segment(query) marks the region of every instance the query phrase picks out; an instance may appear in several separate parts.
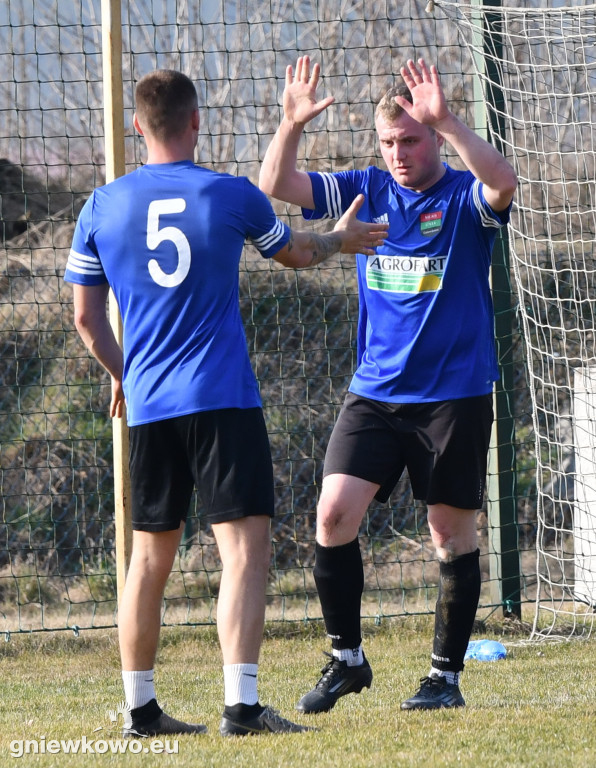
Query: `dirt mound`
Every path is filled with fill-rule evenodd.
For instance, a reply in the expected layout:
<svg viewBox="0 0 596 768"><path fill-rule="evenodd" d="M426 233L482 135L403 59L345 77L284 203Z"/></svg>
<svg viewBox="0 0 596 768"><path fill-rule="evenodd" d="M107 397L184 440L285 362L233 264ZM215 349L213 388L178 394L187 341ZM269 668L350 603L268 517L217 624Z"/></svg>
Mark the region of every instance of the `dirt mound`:
<svg viewBox="0 0 596 768"><path fill-rule="evenodd" d="M0 302L36 305L57 302L58 286L51 278L63 274L76 218L84 201L85 196L46 184L23 168L4 158L0 159Z"/></svg>

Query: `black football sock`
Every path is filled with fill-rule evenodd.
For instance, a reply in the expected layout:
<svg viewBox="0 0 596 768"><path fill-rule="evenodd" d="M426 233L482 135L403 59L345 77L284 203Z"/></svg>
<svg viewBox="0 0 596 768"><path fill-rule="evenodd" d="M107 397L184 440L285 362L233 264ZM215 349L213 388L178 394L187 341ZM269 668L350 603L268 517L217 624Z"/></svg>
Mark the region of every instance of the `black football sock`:
<svg viewBox="0 0 596 768"><path fill-rule="evenodd" d="M364 584L364 574L362 560L358 538L349 543L335 547L325 547L316 542L314 576L320 600L327 633L332 641L332 647L339 650L357 648L361 643L361 624L360 620L361 600Z"/></svg>
<svg viewBox="0 0 596 768"><path fill-rule="evenodd" d="M432 668L445 671L460 672L464 667L464 658L472 631L480 595L481 581L479 561L479 549L446 562L439 562L439 588L435 616L435 630L432 657Z"/></svg>

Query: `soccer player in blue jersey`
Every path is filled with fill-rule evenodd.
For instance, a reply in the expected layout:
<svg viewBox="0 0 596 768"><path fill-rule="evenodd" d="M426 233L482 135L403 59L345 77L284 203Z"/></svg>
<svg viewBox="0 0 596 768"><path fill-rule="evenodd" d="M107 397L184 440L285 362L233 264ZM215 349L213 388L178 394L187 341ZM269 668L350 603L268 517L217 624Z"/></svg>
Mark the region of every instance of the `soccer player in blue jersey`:
<svg viewBox="0 0 596 768"><path fill-rule="evenodd" d="M383 242L387 225L369 225L355 218L364 198L360 197L330 233L295 232L277 218L267 197L250 180L214 172L193 164L199 129L198 95L191 80L177 71L159 70L144 76L137 85L134 126L146 140L148 164L94 191L79 214L64 280L73 284L75 324L85 344L112 377L111 416L122 416L125 404L130 433L130 463L133 539L132 557L119 609L119 637L125 694L133 722L125 727L126 736L204 732L205 726L178 721L163 712L156 699L153 670L159 636L163 594L183 530L193 486L198 488L207 520L211 523L223 566L218 600L217 625L224 665L224 713L219 727L222 735L308 730L258 703L257 670L264 623L266 584L270 559L270 519L273 514L273 484L271 454L256 380L251 368L239 308L239 263L245 242L250 240L263 255L295 269L320 263L334 253L371 253ZM105 313L109 287L113 290L123 322L123 351L118 344Z"/></svg>
<svg viewBox="0 0 596 768"><path fill-rule="evenodd" d="M498 151L467 127L449 110L435 66L410 61L400 70L404 83L389 90L378 104L374 119L386 171L376 167L336 173L308 173L297 169L297 151L304 126L333 102L332 96L317 101L316 90L321 68L304 56L287 69L283 100L284 117L263 161L258 185L270 195L302 207L305 218L339 218L359 193L367 197L358 215L364 220L390 223L386 243L374 253L356 256L359 291L358 365L326 451L323 484L318 506L314 574L333 654L315 688L298 701L298 709L309 714L330 710L341 696L371 686L372 670L362 651L360 608L364 577L357 532L371 500L385 501L406 467L415 497L427 503L429 529L439 562L439 586L430 670L415 695L400 705L407 710L465 706L458 683L479 600L480 576L476 513L483 500L491 423L493 381L498 378L489 277L491 253L497 230L507 223L517 180L514 170ZM447 140L468 170L457 172L442 162L441 148Z"/></svg>

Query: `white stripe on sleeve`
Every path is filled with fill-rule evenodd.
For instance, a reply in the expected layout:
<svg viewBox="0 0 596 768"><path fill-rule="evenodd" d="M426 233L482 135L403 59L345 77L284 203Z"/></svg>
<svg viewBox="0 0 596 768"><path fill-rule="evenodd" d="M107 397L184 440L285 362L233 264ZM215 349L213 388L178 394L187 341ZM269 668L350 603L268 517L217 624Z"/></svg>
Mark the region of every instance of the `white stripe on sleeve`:
<svg viewBox="0 0 596 768"><path fill-rule="evenodd" d="M325 196L327 208L327 217L335 219L339 219L343 212L341 206L341 197L337 180L332 174L326 173L319 173L320 176L323 182L325 191Z"/></svg>
<svg viewBox="0 0 596 768"><path fill-rule="evenodd" d="M275 246L275 244L284 236L284 224L276 217L276 222L273 228L267 233L258 238L252 239L252 241L259 251L264 252Z"/></svg>
<svg viewBox="0 0 596 768"><path fill-rule="evenodd" d="M497 228L502 228L502 222L487 208L480 195L480 182L476 180L473 186L473 198L474 204L480 215L482 226L486 228L490 227Z"/></svg>
<svg viewBox="0 0 596 768"><path fill-rule="evenodd" d="M100 260L96 257L79 253L72 249L71 249L67 262L66 269L76 273L92 276L103 276L104 272Z"/></svg>

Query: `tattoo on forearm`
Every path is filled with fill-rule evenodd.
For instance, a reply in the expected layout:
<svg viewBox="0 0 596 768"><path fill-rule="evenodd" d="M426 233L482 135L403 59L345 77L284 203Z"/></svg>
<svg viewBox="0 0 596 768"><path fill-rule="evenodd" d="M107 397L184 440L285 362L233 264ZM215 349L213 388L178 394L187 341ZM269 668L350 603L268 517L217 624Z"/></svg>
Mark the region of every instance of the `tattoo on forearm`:
<svg viewBox="0 0 596 768"><path fill-rule="evenodd" d="M302 231L295 233L291 230L287 245L288 253L297 250L299 254L300 267L311 267L321 263L333 255L340 251L342 244L342 239L339 233L335 232L329 232L324 234L310 233ZM303 255L310 254L310 259L307 263L302 262Z"/></svg>
<svg viewBox="0 0 596 768"><path fill-rule="evenodd" d="M341 250L341 238L339 234L335 232L331 232L321 235L312 232L307 246L312 252L311 260L309 265L314 266L324 261L334 254Z"/></svg>

